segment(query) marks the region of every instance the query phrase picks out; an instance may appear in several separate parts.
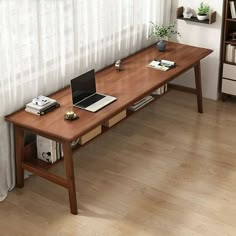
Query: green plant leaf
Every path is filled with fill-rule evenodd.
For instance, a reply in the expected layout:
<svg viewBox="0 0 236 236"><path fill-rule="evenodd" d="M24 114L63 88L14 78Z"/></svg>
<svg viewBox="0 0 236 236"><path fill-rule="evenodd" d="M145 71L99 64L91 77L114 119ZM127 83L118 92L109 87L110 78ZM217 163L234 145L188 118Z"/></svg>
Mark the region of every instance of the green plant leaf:
<svg viewBox="0 0 236 236"><path fill-rule="evenodd" d="M178 31L174 30L175 26L175 23L170 23L170 24L166 26L162 25L160 26L156 24L151 21L150 22L151 26L152 24L152 31L150 35L149 36L150 38L154 37L161 38L169 38L170 36L175 34L180 35L180 33Z"/></svg>

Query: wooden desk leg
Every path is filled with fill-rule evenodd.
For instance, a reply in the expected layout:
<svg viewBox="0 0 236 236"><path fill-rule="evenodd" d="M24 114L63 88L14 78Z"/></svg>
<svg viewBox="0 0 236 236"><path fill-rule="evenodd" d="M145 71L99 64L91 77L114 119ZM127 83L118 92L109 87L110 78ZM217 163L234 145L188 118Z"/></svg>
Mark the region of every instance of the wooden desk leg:
<svg viewBox="0 0 236 236"><path fill-rule="evenodd" d="M194 66L195 79L196 89L197 101L198 107L198 111L199 113L203 113L203 107L202 98L202 94L201 77L201 72L200 61L198 64Z"/></svg>
<svg viewBox="0 0 236 236"><path fill-rule="evenodd" d="M24 160L24 130L20 127L16 125L15 124L14 129L15 135L14 133L15 139L15 147L16 165L16 186L20 188L22 188L24 185L24 170L22 167L22 163Z"/></svg>
<svg viewBox="0 0 236 236"><path fill-rule="evenodd" d="M71 146L70 142L64 142L63 145L64 160L66 177L67 179L68 190L70 205L70 209L72 214L78 214L77 206L76 193L74 175L74 170L73 163Z"/></svg>

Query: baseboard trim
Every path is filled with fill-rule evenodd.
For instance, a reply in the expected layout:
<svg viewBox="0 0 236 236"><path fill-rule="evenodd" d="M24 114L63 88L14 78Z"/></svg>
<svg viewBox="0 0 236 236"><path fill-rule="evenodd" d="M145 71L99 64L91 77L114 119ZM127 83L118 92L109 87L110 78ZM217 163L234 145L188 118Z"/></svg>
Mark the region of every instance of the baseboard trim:
<svg viewBox="0 0 236 236"><path fill-rule="evenodd" d="M189 93L196 94L196 90L194 88L186 87L181 85L171 84L169 82L168 87L168 88L181 91Z"/></svg>

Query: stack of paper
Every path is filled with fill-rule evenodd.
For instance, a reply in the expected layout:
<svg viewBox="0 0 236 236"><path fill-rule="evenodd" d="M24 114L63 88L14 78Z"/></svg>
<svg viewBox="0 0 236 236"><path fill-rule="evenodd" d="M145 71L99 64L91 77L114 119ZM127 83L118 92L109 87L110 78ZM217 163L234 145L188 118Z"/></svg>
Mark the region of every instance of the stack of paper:
<svg viewBox="0 0 236 236"><path fill-rule="evenodd" d="M154 99L150 94L149 96L147 96L140 100L135 103L128 108L128 110L135 111L139 109L150 102Z"/></svg>

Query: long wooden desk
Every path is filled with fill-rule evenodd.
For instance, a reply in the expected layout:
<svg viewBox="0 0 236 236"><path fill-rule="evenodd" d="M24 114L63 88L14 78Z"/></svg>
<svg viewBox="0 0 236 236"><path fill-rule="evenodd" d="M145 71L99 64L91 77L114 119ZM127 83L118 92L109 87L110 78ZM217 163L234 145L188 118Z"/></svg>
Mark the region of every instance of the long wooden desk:
<svg viewBox="0 0 236 236"><path fill-rule="evenodd" d="M14 130L15 140L17 181L16 182L17 187L24 187L24 169L64 187L68 190L71 213L77 214L77 205L73 163L72 154L71 142L80 137L114 116L154 90L175 78L189 69L194 68L195 77L198 112L203 113L201 82L201 77L200 60L204 58L212 52L213 50L168 42L166 52L158 52L154 45L143 50L123 60L124 71L117 72L113 66L108 67L96 73L97 91L117 97L117 101L109 105L96 113L91 113L80 109L72 108L80 118L72 122L65 121L63 117L67 111L72 109L71 93L69 87L55 93L51 97L57 100L61 106L53 111L43 116L38 116L25 112L24 109L10 115L6 116L6 120L14 124ZM29 131L56 141L62 143L64 155L65 174L65 178L50 173L39 165L36 159L24 156L24 135L25 131ZM176 67L166 72L160 71L147 67L147 64L155 58L171 60L176 62Z"/></svg>

